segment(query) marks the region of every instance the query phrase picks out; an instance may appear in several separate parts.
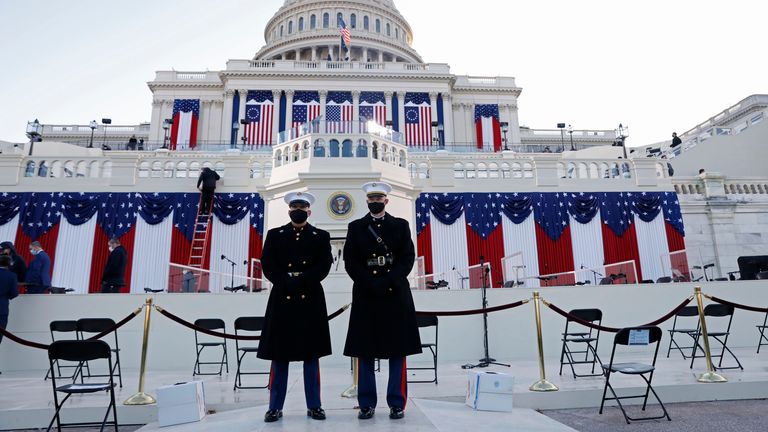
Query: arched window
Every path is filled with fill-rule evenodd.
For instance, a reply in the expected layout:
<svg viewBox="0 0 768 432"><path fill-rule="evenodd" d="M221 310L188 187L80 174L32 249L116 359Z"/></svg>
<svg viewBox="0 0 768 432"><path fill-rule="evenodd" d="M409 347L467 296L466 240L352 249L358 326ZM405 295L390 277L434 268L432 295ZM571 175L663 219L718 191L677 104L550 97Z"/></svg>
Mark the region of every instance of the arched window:
<svg viewBox="0 0 768 432"><path fill-rule="evenodd" d="M352 140L345 140L342 144L342 157L354 157L353 147L353 143Z"/></svg>
<svg viewBox="0 0 768 432"><path fill-rule="evenodd" d="M400 31L399 27L396 27L395 30L396 39L400 40Z"/></svg>
<svg viewBox="0 0 768 432"><path fill-rule="evenodd" d="M300 17L298 21L298 31L300 31L300 32L304 30L304 18L302 17Z"/></svg>
<svg viewBox="0 0 768 432"><path fill-rule="evenodd" d="M360 139L356 150L356 157L363 158L364 158L368 157L368 152L367 143L364 139Z"/></svg>
<svg viewBox="0 0 768 432"><path fill-rule="evenodd" d="M354 29L357 27L357 19L356 14L352 13L350 17L350 26L353 30Z"/></svg>
<svg viewBox="0 0 768 432"><path fill-rule="evenodd" d="M317 22L316 15L312 14L310 17L310 29L312 30L316 29Z"/></svg>
<svg viewBox="0 0 768 432"><path fill-rule="evenodd" d="M313 158L314 157L325 157L326 155L325 143L323 139L319 139L314 142Z"/></svg>
<svg viewBox="0 0 768 432"><path fill-rule="evenodd" d="M23 176L28 177L33 177L35 174L36 165L34 161L29 161L26 166L25 175Z"/></svg>
<svg viewBox="0 0 768 432"><path fill-rule="evenodd" d="M368 16L364 16L363 21L363 26L364 30L368 31L370 26L369 25L369 18Z"/></svg>
<svg viewBox="0 0 768 432"><path fill-rule="evenodd" d="M381 23L380 19L377 18L375 22L375 29L376 33L381 33Z"/></svg>
<svg viewBox="0 0 768 432"><path fill-rule="evenodd" d="M330 19L328 13L324 13L323 16L323 28L327 29L328 28L329 28L330 23L329 19Z"/></svg>
<svg viewBox="0 0 768 432"><path fill-rule="evenodd" d="M338 140L332 139L334 140L330 140L330 157L334 158L338 158L340 155L340 144Z"/></svg>
<svg viewBox="0 0 768 432"><path fill-rule="evenodd" d="M282 24L280 27L279 36L282 37L284 33L284 27Z"/></svg>
<svg viewBox="0 0 768 432"><path fill-rule="evenodd" d="M251 167L251 178L261 178L262 174L262 167L260 163L256 162L254 162Z"/></svg>
<svg viewBox="0 0 768 432"><path fill-rule="evenodd" d="M391 26L388 22L386 25L386 34L387 36L391 36Z"/></svg>
<svg viewBox="0 0 768 432"><path fill-rule="evenodd" d="M45 160L41 161L38 170L38 177L42 177L44 178L48 177L49 170Z"/></svg>
<svg viewBox="0 0 768 432"><path fill-rule="evenodd" d="M343 20L343 15L340 11L337 15L336 25L338 28Z"/></svg>
<svg viewBox="0 0 768 432"><path fill-rule="evenodd" d="M288 26L288 34L292 34L293 30L293 22L291 21L289 21Z"/></svg>

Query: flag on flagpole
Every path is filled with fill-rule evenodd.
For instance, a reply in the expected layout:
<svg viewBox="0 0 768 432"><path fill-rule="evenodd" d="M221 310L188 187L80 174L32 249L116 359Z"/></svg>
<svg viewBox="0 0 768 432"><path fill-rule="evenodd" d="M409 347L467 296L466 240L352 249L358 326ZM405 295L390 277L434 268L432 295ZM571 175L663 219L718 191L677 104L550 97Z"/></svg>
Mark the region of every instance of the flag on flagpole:
<svg viewBox="0 0 768 432"><path fill-rule="evenodd" d="M340 15L338 18L338 25L339 29L342 39L342 44L347 50L351 42L351 33L345 22Z"/></svg>
<svg viewBox="0 0 768 432"><path fill-rule="evenodd" d="M249 91L247 97L245 117L246 123L245 130L246 144L250 146L270 146L272 143L272 134L274 115L274 106L272 91Z"/></svg>

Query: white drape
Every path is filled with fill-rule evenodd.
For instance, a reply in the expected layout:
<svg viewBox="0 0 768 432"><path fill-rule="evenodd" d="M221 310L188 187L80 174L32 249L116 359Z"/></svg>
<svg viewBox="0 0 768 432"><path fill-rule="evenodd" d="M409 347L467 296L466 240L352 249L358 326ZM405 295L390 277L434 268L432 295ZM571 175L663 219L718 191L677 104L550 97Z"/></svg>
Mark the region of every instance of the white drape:
<svg viewBox="0 0 768 432"><path fill-rule="evenodd" d="M665 274L665 270L662 266L662 256L669 256L669 248L667 242L664 217L660 214L653 221L648 223L644 222L635 214L634 221L637 237L642 279L653 279L654 281Z"/></svg>
<svg viewBox="0 0 768 432"><path fill-rule="evenodd" d="M15 244L15 240L18 228L19 220L19 213L14 218L4 225L0 225L0 242L9 241Z"/></svg>
<svg viewBox="0 0 768 432"><path fill-rule="evenodd" d="M588 224L582 224L578 222L570 215L570 222L574 263L576 274L576 280L580 282L587 281L594 284L599 282L599 277L597 277L588 269L592 269L603 274L602 268L604 263L604 251L602 239L601 217L599 212Z"/></svg>
<svg viewBox="0 0 768 432"><path fill-rule="evenodd" d="M156 289L162 289L167 288L172 236L173 222L173 213L156 225L150 225L140 217L137 218L133 255L133 264L131 276L131 293L143 293L145 287Z"/></svg>
<svg viewBox="0 0 768 432"><path fill-rule="evenodd" d="M179 123L177 139L177 146L180 148L185 148L189 147L190 143L192 126L192 122L193 112L183 112L179 113Z"/></svg>
<svg viewBox="0 0 768 432"><path fill-rule="evenodd" d="M96 214L87 222L78 226L72 225L63 216L59 223L59 231L56 246L55 260L51 284L54 286L74 289L76 294L88 294L89 281L93 251L93 245L97 219Z"/></svg>
<svg viewBox="0 0 768 432"><path fill-rule="evenodd" d="M537 279L529 278L539 274L538 268L539 268L534 218L532 213L522 224L515 224L505 216L502 216L504 245L505 257L517 252L522 252L525 268L519 271L521 280L525 277L524 287L537 287L540 285Z"/></svg>
<svg viewBox="0 0 768 432"><path fill-rule="evenodd" d="M481 124L483 139L482 147L487 151L494 152L494 119L491 117L481 117Z"/></svg>
<svg viewBox="0 0 768 432"><path fill-rule="evenodd" d="M212 240L210 244L210 268L212 272L221 274L212 274L210 281L210 292L223 292L224 286L230 286L232 267L229 262L221 259L222 254L236 263L235 270L235 286L246 283L248 265L242 263L248 260L248 254L250 218L246 217L234 225L227 225L220 222L218 218L213 217Z"/></svg>
<svg viewBox="0 0 768 432"><path fill-rule="evenodd" d="M446 280L449 284L450 289L462 289L462 278L468 278L468 249L466 233L466 220L463 213L452 225L446 225L442 223L435 217L431 217L432 255L433 274L435 274L435 282L441 279ZM464 281L464 288L469 288L469 279Z"/></svg>

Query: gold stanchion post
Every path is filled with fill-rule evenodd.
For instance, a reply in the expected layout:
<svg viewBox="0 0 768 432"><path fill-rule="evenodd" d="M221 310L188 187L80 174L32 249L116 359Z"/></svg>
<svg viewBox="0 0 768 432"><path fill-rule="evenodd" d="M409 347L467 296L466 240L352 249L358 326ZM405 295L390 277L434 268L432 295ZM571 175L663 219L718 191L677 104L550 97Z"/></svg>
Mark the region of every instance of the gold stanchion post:
<svg viewBox="0 0 768 432"><path fill-rule="evenodd" d="M537 335L538 350L540 374L540 380L534 383L529 389L531 391L543 392L554 391L559 391L558 387L546 380L542 333L542 329L540 307L540 293L536 290L533 294Z"/></svg>
<svg viewBox="0 0 768 432"><path fill-rule="evenodd" d="M705 318L701 287L696 286L694 289L698 307L700 323L700 337L703 339L705 355L707 367L707 372L700 375L697 381L704 383L718 383L727 382L727 379L723 376L715 372L712 361L709 341Z"/></svg>
<svg viewBox="0 0 768 432"><path fill-rule="evenodd" d="M341 393L341 397L346 398L353 398L357 396L358 380L358 376L359 358L352 358L352 365L353 369L352 372L353 378L353 382L351 386Z"/></svg>
<svg viewBox="0 0 768 432"><path fill-rule="evenodd" d="M152 298L146 298L145 310L144 331L143 335L141 359L139 375L138 393L135 394L127 399L124 403L124 405L148 405L156 403L156 399L150 395L144 392L147 353L148 349L148 342L150 327L150 320L152 305Z"/></svg>

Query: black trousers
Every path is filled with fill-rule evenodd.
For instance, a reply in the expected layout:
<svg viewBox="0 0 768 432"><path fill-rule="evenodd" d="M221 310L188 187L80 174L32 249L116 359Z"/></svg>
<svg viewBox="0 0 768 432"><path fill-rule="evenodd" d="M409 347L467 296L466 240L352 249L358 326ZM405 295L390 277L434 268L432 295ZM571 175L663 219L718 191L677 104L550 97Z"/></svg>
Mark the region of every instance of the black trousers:
<svg viewBox="0 0 768 432"><path fill-rule="evenodd" d="M202 208L200 210L200 214L208 214L210 210L214 195L214 190L203 189L201 192L202 195L201 200L201 204Z"/></svg>
<svg viewBox="0 0 768 432"><path fill-rule="evenodd" d="M101 286L102 288L102 293L111 293L116 294L120 292L120 287L121 289L122 285L118 285L105 282L102 282Z"/></svg>
<svg viewBox="0 0 768 432"><path fill-rule="evenodd" d="M27 285L26 289L26 293L29 294L43 294L47 291L47 287L40 285Z"/></svg>
<svg viewBox="0 0 768 432"><path fill-rule="evenodd" d="M8 314L0 314L0 328L5 329L6 329L7 324L8 320ZM0 336L0 342L2 342L3 337L1 333Z"/></svg>

